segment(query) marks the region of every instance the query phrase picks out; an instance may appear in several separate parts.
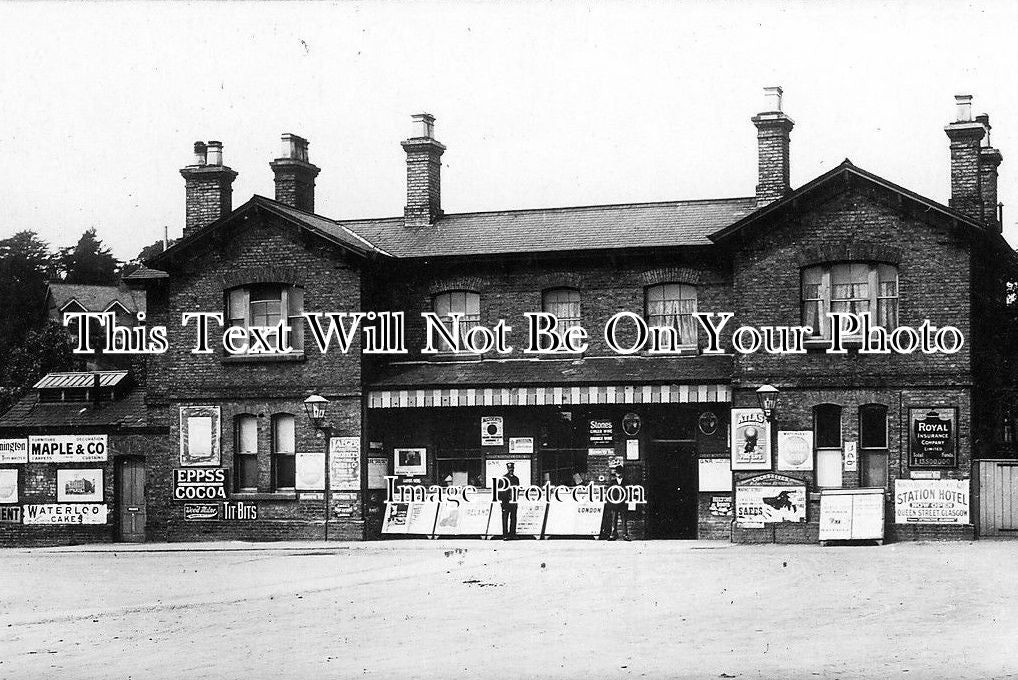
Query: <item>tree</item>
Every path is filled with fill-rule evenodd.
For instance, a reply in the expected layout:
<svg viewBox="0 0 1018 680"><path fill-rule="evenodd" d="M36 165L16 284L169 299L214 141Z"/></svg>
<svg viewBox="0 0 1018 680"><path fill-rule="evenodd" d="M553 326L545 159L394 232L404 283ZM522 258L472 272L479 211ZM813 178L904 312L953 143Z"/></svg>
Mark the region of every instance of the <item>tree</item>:
<svg viewBox="0 0 1018 680"><path fill-rule="evenodd" d="M143 248L136 257L128 263L124 265L121 271L121 276L127 276L142 266L145 261L161 253L165 250L164 245L164 241L160 239L154 243Z"/></svg>
<svg viewBox="0 0 1018 680"><path fill-rule="evenodd" d="M0 321L0 357L4 356L10 348L20 343L28 330L43 323L45 312L44 305L47 279L53 275L55 262L48 244L40 239L34 231L22 231L9 238L0 241Z"/></svg>
<svg viewBox="0 0 1018 680"><path fill-rule="evenodd" d="M0 364L0 414L4 413L17 401L28 392L37 381L49 372L73 370L80 367L81 361L72 352L70 336L62 326L55 322L49 322L39 327L28 331L23 341L11 349L7 356L7 360Z"/></svg>
<svg viewBox="0 0 1018 680"><path fill-rule="evenodd" d="M64 273L63 280L67 283L92 284L116 284L120 263L97 236L95 227L85 231L75 246L71 247L61 248L57 260L57 266Z"/></svg>

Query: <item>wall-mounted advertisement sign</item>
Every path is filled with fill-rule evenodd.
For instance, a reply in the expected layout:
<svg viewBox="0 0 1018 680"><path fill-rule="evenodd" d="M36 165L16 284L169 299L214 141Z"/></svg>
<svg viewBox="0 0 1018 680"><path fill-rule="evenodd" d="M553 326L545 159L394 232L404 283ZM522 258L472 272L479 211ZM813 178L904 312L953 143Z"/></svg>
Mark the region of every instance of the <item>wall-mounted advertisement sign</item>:
<svg viewBox="0 0 1018 680"><path fill-rule="evenodd" d="M22 464L28 462L28 443L26 439L0 439L0 464Z"/></svg>
<svg viewBox="0 0 1018 680"><path fill-rule="evenodd" d="M427 462L427 453L425 448L398 448L393 450L394 464L394 474L406 476L422 476L426 474Z"/></svg>
<svg viewBox="0 0 1018 680"><path fill-rule="evenodd" d="M57 501L61 503L75 503L80 502L99 503L103 501L103 471L99 469L58 469L56 473L57 481Z"/></svg>
<svg viewBox="0 0 1018 680"><path fill-rule="evenodd" d="M803 431L781 431L777 432L778 470L787 471L813 471L813 433L810 429Z"/></svg>
<svg viewBox="0 0 1018 680"><path fill-rule="evenodd" d="M223 468L185 468L173 470L173 498L178 501L187 500L227 500L228 480L227 470Z"/></svg>
<svg viewBox="0 0 1018 680"><path fill-rule="evenodd" d="M0 506L0 523L5 524L20 524L22 520L22 508L19 506L5 506Z"/></svg>
<svg viewBox="0 0 1018 680"><path fill-rule="evenodd" d="M957 410L953 408L909 408L909 465L913 468L932 468L941 469L957 467Z"/></svg>
<svg viewBox="0 0 1018 680"><path fill-rule="evenodd" d="M626 442L626 460L634 461L639 460L640 452L639 439L628 439Z"/></svg>
<svg viewBox="0 0 1018 680"><path fill-rule="evenodd" d="M220 417L220 408L216 406L189 406L179 408L179 432L180 462L181 466L221 466Z"/></svg>
<svg viewBox="0 0 1018 680"><path fill-rule="evenodd" d="M509 437L509 454L530 454L534 452L534 438L530 437Z"/></svg>
<svg viewBox="0 0 1018 680"><path fill-rule="evenodd" d="M487 416L480 419L480 433L482 446L502 446L504 443L504 422L502 416Z"/></svg>
<svg viewBox="0 0 1018 680"><path fill-rule="evenodd" d="M255 503L240 501L227 501L221 503L222 513L223 520L250 521L258 520L258 508Z"/></svg>
<svg viewBox="0 0 1018 680"><path fill-rule="evenodd" d="M765 474L741 481L737 484L735 494L736 520L740 525L749 526L781 522L806 522L806 487L802 481L782 475L772 474Z"/></svg>
<svg viewBox="0 0 1018 680"><path fill-rule="evenodd" d="M592 446L611 444L614 434L612 421L604 419L593 419L589 421L589 438Z"/></svg>
<svg viewBox="0 0 1018 680"><path fill-rule="evenodd" d="M18 469L0 469L0 504L13 504L18 503Z"/></svg>
<svg viewBox="0 0 1018 680"><path fill-rule="evenodd" d="M359 437L331 437L330 442L330 485L332 490L341 491L349 490L354 491L359 491L361 487L361 470L360 461L361 453Z"/></svg>
<svg viewBox="0 0 1018 680"><path fill-rule="evenodd" d="M50 435L30 436L28 442L29 462L40 463L104 462L108 457L108 440L107 435L99 435Z"/></svg>
<svg viewBox="0 0 1018 680"><path fill-rule="evenodd" d="M969 524L970 480L941 479L937 480L915 480L895 479L895 524Z"/></svg>
<svg viewBox="0 0 1018 680"><path fill-rule="evenodd" d="M385 478L388 474L388 459L379 457L370 457L367 461L367 489L382 489L386 488L386 483Z"/></svg>
<svg viewBox="0 0 1018 680"><path fill-rule="evenodd" d="M107 524L108 506L105 504L90 504L76 503L74 504L32 504L23 506L23 523L27 525L66 524Z"/></svg>
<svg viewBox="0 0 1018 680"><path fill-rule="evenodd" d="M754 408L741 408L731 410L731 470L771 470L770 424L766 419L762 409Z"/></svg>
<svg viewBox="0 0 1018 680"><path fill-rule="evenodd" d="M184 520L189 521L216 520L219 518L219 503L185 503L183 507L184 515Z"/></svg>
<svg viewBox="0 0 1018 680"><path fill-rule="evenodd" d="M858 442L854 441L844 441L843 458L844 471L849 472L854 472L858 471Z"/></svg>
<svg viewBox="0 0 1018 680"><path fill-rule="evenodd" d="M731 496L711 496L709 508L710 515L714 517L731 517L733 504Z"/></svg>

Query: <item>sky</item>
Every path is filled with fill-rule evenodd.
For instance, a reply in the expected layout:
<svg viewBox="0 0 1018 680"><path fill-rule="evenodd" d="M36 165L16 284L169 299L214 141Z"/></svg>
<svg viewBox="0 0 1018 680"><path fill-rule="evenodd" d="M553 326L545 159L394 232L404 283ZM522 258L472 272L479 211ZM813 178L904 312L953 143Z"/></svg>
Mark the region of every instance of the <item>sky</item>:
<svg viewBox="0 0 1018 680"><path fill-rule="evenodd" d="M0 239L29 228L56 247L72 244L90 226L125 261L164 234L179 237L184 223L184 183L178 170L190 162L194 140L221 140L226 164L238 172L233 205L274 192L269 162L279 154L281 133L292 132L310 139L310 160L320 167L315 212L337 219L401 215L405 199L405 154L398 143L411 134L411 114L427 111L436 117L436 137L445 144L441 202L446 213L753 195L756 179L756 138L751 116L764 108L763 86L782 85L785 111L796 122L791 145L791 183L797 187L845 160L940 202L949 199L949 157L944 125L954 120L954 94L972 94L974 113L990 113L993 145L1002 151L1000 195L1007 239L1018 242L1018 83L1016 79L1018 8L1013 2L791 2L239 3L0 3L0 187Z"/></svg>

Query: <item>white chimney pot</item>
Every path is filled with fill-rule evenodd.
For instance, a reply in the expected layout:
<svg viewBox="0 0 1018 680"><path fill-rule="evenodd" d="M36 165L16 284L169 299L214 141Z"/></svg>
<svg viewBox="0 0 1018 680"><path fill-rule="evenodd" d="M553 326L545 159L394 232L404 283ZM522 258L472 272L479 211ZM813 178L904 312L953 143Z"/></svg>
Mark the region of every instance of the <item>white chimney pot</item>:
<svg viewBox="0 0 1018 680"><path fill-rule="evenodd" d="M973 97L970 95L955 95L957 114L957 122L968 122L972 121L972 101Z"/></svg>

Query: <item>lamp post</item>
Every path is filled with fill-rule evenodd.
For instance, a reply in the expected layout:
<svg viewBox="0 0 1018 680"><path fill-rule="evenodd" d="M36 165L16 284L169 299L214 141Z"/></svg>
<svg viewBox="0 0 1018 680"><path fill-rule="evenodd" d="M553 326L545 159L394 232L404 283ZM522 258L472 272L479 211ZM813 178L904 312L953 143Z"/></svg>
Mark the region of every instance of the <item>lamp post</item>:
<svg viewBox="0 0 1018 680"><path fill-rule="evenodd" d="M312 426L325 439L324 462L325 467L324 482L324 539L328 541L328 534L331 505L330 458L331 428L326 422L329 400L319 394L313 394L304 401L305 412Z"/></svg>
<svg viewBox="0 0 1018 680"><path fill-rule="evenodd" d="M756 390L759 407L763 410L765 417L768 421L773 421L774 411L777 409L779 389L769 384L764 384Z"/></svg>

